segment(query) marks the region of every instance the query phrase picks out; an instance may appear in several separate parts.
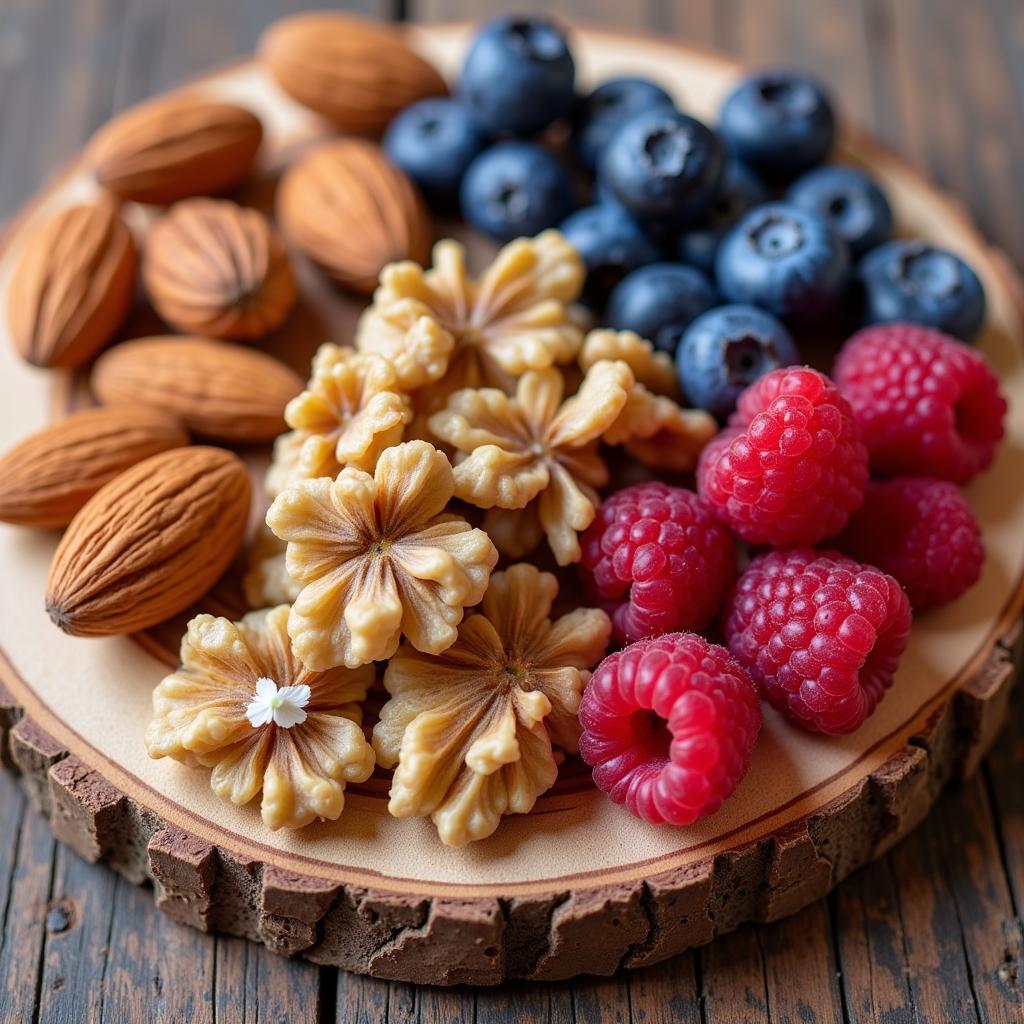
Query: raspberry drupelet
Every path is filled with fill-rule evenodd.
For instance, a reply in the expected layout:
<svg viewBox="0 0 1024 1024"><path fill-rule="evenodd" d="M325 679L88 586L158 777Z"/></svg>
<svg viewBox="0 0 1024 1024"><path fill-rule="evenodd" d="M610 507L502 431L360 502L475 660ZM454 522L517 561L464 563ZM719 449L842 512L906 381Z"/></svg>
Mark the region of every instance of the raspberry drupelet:
<svg viewBox="0 0 1024 1024"><path fill-rule="evenodd" d="M821 554L809 549L770 552L754 559L738 581L726 611L725 634L730 651L751 675L772 706L808 730L831 734L852 733L872 713L890 685L909 636L912 612L907 596L892 576L837 554Z"/></svg>
<svg viewBox="0 0 1024 1024"><path fill-rule="evenodd" d="M890 323L864 329L847 340L835 364L835 381L850 404L870 454L872 470L879 474L929 476L964 484L989 465L1003 433L1003 420L1007 407L992 369L978 351L938 331L909 323Z"/></svg>
<svg viewBox="0 0 1024 1024"><path fill-rule="evenodd" d="M749 767L762 719L757 692L749 675L725 649L691 633L674 633L640 641L606 658L596 670L583 695L579 716L582 729L579 751L593 769L594 782L612 799L646 822L685 825L715 812L735 789Z"/></svg>
<svg viewBox="0 0 1024 1024"><path fill-rule="evenodd" d="M956 486L948 482L922 478L897 478L869 483L864 504L836 542L838 547L853 558L873 565L896 578L906 592L915 611L944 605L957 598L979 579L985 557L980 528L970 507Z"/></svg>
<svg viewBox="0 0 1024 1024"><path fill-rule="evenodd" d="M676 630L702 630L717 616L736 575L736 550L728 529L716 519L708 505L691 491L657 482L631 486L612 495L600 506L596 518L583 537L581 571L589 592L612 618L616 641L623 643Z"/></svg>
<svg viewBox="0 0 1024 1024"><path fill-rule="evenodd" d="M771 371L744 391L725 430L704 449L698 468L698 491L736 535L749 543L782 546L814 544L841 531L862 500L868 477L868 457L848 404L828 377L812 369L795 367Z"/></svg>

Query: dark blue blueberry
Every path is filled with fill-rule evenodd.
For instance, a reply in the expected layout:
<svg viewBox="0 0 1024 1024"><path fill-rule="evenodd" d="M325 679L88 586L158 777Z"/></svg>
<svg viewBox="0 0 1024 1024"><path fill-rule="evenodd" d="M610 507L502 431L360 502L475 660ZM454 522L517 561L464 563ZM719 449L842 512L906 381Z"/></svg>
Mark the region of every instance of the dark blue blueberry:
<svg viewBox="0 0 1024 1024"><path fill-rule="evenodd" d="M572 187L566 167L552 153L533 143L510 141L497 144L484 151L471 163L464 176L460 190L460 204L463 216L476 228L495 239L506 241L522 236L531 236L562 221L572 209Z"/></svg>
<svg viewBox="0 0 1024 1024"><path fill-rule="evenodd" d="M524 135L538 132L569 112L575 100L574 85L575 66L564 31L552 21L542 16L503 16L486 23L473 39L462 70L458 92L481 127L491 134L509 133Z"/></svg>
<svg viewBox="0 0 1024 1024"><path fill-rule="evenodd" d="M721 294L731 302L756 305L787 321L814 322L836 309L842 298L849 278L849 257L847 245L827 222L816 216L782 203L769 203L748 212L727 234L719 247L716 258L716 277Z"/></svg>
<svg viewBox="0 0 1024 1024"><path fill-rule="evenodd" d="M766 181L785 182L824 161L832 147L835 136L835 119L830 100L821 85L807 74L787 70L767 70L744 79L728 96L720 113L719 130L731 152L755 169Z"/></svg>
<svg viewBox="0 0 1024 1024"><path fill-rule="evenodd" d="M739 217L749 209L767 201L769 197L766 187L747 166L734 159L727 159L720 188L717 195L705 216L696 224L686 229L677 242L677 255L681 261L697 267L710 275L714 275L714 261L718 246L723 236Z"/></svg>
<svg viewBox="0 0 1024 1024"><path fill-rule="evenodd" d="M882 245L867 254L858 266L858 279L864 294L864 322L910 321L935 328L969 342L976 336L985 318L986 300L984 289L975 272L960 258L949 252L923 241L895 240Z"/></svg>
<svg viewBox="0 0 1024 1024"><path fill-rule="evenodd" d="M587 277L583 294L584 302L596 309L602 309L610 292L629 272L659 259L659 251L643 230L623 207L612 204L602 204L581 209L570 215L560 226L560 231L577 249L586 267Z"/></svg>
<svg viewBox="0 0 1024 1024"><path fill-rule="evenodd" d="M456 198L462 177L469 164L485 147L487 139L465 107L457 101L446 98L430 98L415 103L398 114L388 127L381 144L389 159L415 181L431 202L447 202Z"/></svg>
<svg viewBox="0 0 1024 1024"><path fill-rule="evenodd" d="M760 377L775 369L795 364L799 359L798 351L789 333L777 319L759 308L745 305L727 305L711 309L695 319L684 332L675 358L681 388L692 404L708 411L723 421L732 411L742 391Z"/></svg>
<svg viewBox="0 0 1024 1024"><path fill-rule="evenodd" d="M792 205L823 218L847 241L854 260L886 240L891 236L893 221L891 209L883 192L873 180L861 171L853 167L836 165L814 169L799 178L789 189L785 198Z"/></svg>
<svg viewBox="0 0 1024 1024"><path fill-rule="evenodd" d="M619 127L633 115L654 107L674 109L673 99L662 87L647 79L635 77L623 77L607 80L578 102L573 117L573 148L580 165L592 172L596 170L599 157Z"/></svg>
<svg viewBox="0 0 1024 1024"><path fill-rule="evenodd" d="M677 226L696 220L710 205L718 189L723 167L723 151L718 138L702 123L679 112L662 107L650 109L632 117L620 127L600 157L598 174L602 189L632 212L641 222L656 221Z"/></svg>
<svg viewBox="0 0 1024 1024"><path fill-rule="evenodd" d="M631 330L651 341L659 350L674 353L684 330L699 315L715 305L717 297L713 284L700 270L683 264L662 262L648 265L632 272L617 285L610 295L605 320L615 330Z"/></svg>

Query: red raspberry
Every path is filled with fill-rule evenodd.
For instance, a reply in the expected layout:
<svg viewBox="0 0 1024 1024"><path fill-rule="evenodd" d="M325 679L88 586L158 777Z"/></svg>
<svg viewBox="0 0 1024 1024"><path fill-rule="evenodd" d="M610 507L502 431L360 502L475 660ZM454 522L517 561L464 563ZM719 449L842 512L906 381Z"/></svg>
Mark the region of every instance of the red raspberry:
<svg viewBox="0 0 1024 1024"><path fill-rule="evenodd" d="M845 343L835 365L835 380L850 403L870 453L872 468L880 473L931 476L963 484L989 465L1003 433L1003 418L1007 408L995 376L979 352L940 332L916 324L892 323L863 329Z"/></svg>
<svg viewBox="0 0 1024 1024"><path fill-rule="evenodd" d="M582 540L582 572L592 599L603 605L613 620L616 641L622 643L677 630L701 630L717 615L736 575L736 552L730 534L695 493L656 481L627 487L605 500Z"/></svg>
<svg viewBox="0 0 1024 1024"><path fill-rule="evenodd" d="M859 438L849 405L829 378L811 368L786 368L767 373L743 392L726 429L705 448L698 467L698 491L739 537L751 543L784 546L815 543L840 531L862 500L868 477L867 452Z"/></svg>
<svg viewBox="0 0 1024 1024"><path fill-rule="evenodd" d="M593 770L594 782L616 803L625 804L630 812L648 822L685 825L714 812L735 789L749 767L762 719L757 692L749 675L725 649L691 633L674 633L640 641L606 658L596 670L583 695L579 715L582 728L579 751Z"/></svg>
<svg viewBox="0 0 1024 1024"><path fill-rule="evenodd" d="M865 503L836 542L839 548L859 561L870 563L896 578L907 592L912 607L916 610L944 605L955 599L979 579L985 555L979 527L970 507L958 489L952 483L922 478L898 478L887 482L872 482L867 489Z"/></svg>
<svg viewBox="0 0 1024 1024"><path fill-rule="evenodd" d="M852 732L871 714L890 685L908 638L911 621L910 603L895 578L836 554L820 554L809 549L769 552L755 559L739 579L729 604L725 632L730 651L750 673L772 705L807 729L833 735Z"/></svg>

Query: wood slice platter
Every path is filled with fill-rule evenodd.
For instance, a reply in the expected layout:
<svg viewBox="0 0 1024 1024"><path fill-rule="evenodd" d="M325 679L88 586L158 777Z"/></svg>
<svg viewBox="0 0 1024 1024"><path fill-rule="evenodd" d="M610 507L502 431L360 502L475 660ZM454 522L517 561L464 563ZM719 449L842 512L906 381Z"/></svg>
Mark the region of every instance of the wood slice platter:
<svg viewBox="0 0 1024 1024"><path fill-rule="evenodd" d="M148 758L142 742L153 687L175 661L182 619L140 637L86 641L63 636L47 620L41 595L56 536L0 526L0 682L0 719L10 738L3 750L59 837L89 860L104 860L135 882L153 881L158 907L191 926L243 935L278 951L380 977L425 983L494 983L508 977L552 979L654 963L749 920L775 920L820 897L851 870L883 852L923 818L946 782L974 770L1004 720L1019 649L1024 563L1024 295L1007 261L983 243L959 209L898 158L863 136L847 132L840 158L867 165L889 192L901 232L931 239L965 256L984 280L991 314L980 346L998 371L1010 402L1007 437L994 467L968 489L989 554L982 581L951 607L919 617L892 692L858 733L837 741L797 731L770 710L749 776L718 814L687 829L655 828L638 821L593 789L583 768L571 763L529 816L507 818L494 836L463 851L442 847L429 820L396 821L387 815L385 776L349 789L342 819L293 833L266 830L256 807L224 805L211 793L206 772ZM740 68L721 58L655 40L582 29L574 34L582 78L589 81L628 71L649 74L674 89L683 109L710 120ZM281 94L255 63L242 63L188 86L253 107L267 128L264 166L244 201L266 204L275 172L291 151L327 134L328 126ZM5 447L84 399L82 383L21 365L6 335L0 338L0 444ZM305 305L266 346L303 371L320 340L348 341L359 306L301 267ZM0 307L27 223L96 192L88 172L76 162L51 183L13 225L0 249ZM457 68L471 31L468 25L411 29L414 44L450 74ZM230 580L204 603L204 611L238 612ZM162 328L144 311L129 334L159 333ZM129 212L140 229L154 212L138 207ZM268 453L250 452L256 477Z"/></svg>

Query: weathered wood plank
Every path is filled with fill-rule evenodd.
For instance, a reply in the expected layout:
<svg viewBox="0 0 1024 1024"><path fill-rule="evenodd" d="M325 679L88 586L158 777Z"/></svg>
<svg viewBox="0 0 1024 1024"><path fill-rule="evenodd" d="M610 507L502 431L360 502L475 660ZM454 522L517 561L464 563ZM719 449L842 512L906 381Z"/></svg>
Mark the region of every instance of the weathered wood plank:
<svg viewBox="0 0 1024 1024"><path fill-rule="evenodd" d="M688 953L650 968L629 972L628 980L631 1020L645 1024L700 1024L702 1017L700 1001L701 995L696 974L696 953Z"/></svg>
<svg viewBox="0 0 1024 1024"><path fill-rule="evenodd" d="M710 1024L730 1024L736 1020L755 1024L770 1021L767 978L763 953L760 947L758 930L750 925L720 938L697 952L706 1020Z"/></svg>
<svg viewBox="0 0 1024 1024"><path fill-rule="evenodd" d="M0 986L0 1022L20 1024L35 1005L39 978L43 931L40 925L50 893L54 841L47 825L38 815L27 809L27 800L7 772L0 779L0 802L9 825L0 837L0 907L2 911L0 941L0 969L3 982Z"/></svg>
<svg viewBox="0 0 1024 1024"><path fill-rule="evenodd" d="M858 871L837 888L832 898L832 916L835 928L842 988L847 1017L851 1020L885 1020L893 1024L901 1024L915 1020L904 947L906 939L898 908L898 896L889 859L883 858Z"/></svg>
<svg viewBox="0 0 1024 1024"><path fill-rule="evenodd" d="M286 959L257 944L238 938L218 936L215 942L214 1018L220 1024L230 1021L240 1024L287 1024L319 1020L322 1009L320 991L321 970L309 962ZM345 1021L357 1019L338 1015L338 1021Z"/></svg>
<svg viewBox="0 0 1024 1024"><path fill-rule="evenodd" d="M117 876L104 866L87 863L66 847L58 845L55 862L53 896L43 922L46 934L42 979L39 992L39 1019L61 1024L73 1024L84 1019L99 1020L102 1016Z"/></svg>

